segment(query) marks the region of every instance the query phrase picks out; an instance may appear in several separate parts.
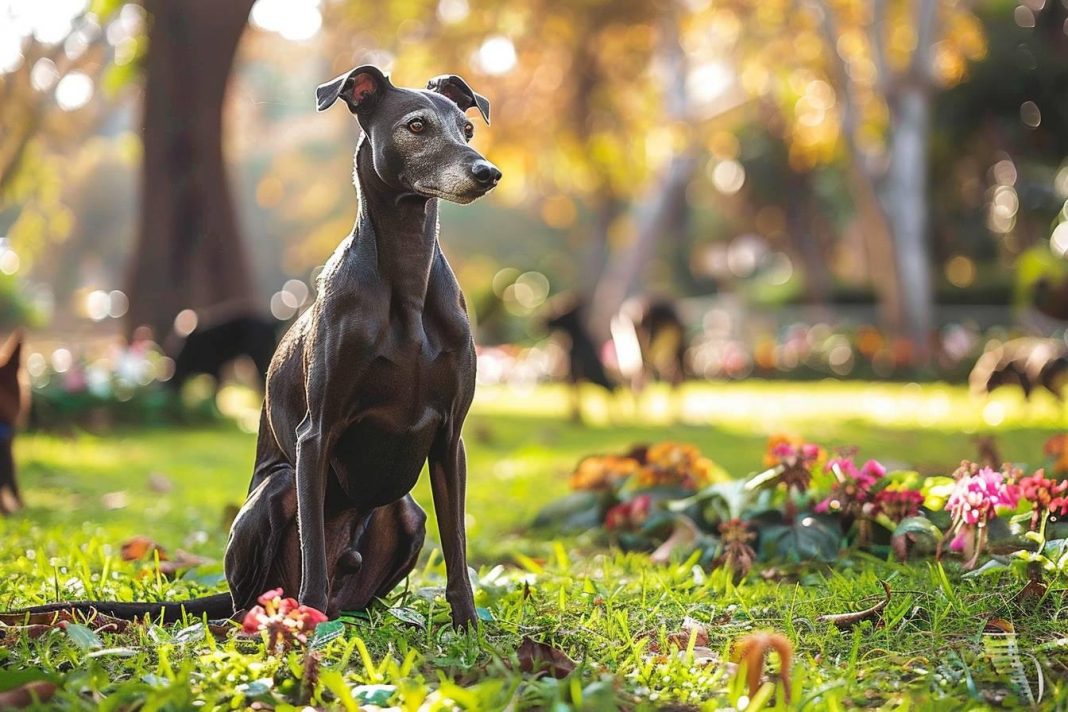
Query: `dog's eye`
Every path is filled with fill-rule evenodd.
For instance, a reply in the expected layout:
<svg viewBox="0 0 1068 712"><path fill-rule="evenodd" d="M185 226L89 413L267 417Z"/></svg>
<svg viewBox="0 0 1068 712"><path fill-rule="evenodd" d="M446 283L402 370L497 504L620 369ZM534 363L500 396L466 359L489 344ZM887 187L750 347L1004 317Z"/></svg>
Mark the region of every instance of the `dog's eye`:
<svg viewBox="0 0 1068 712"><path fill-rule="evenodd" d="M417 134L422 132L425 128L425 122L420 119L414 119L407 124L410 131Z"/></svg>
<svg viewBox="0 0 1068 712"><path fill-rule="evenodd" d="M474 133L474 128L472 124L466 124L464 127L464 134L469 141L473 137Z"/></svg>

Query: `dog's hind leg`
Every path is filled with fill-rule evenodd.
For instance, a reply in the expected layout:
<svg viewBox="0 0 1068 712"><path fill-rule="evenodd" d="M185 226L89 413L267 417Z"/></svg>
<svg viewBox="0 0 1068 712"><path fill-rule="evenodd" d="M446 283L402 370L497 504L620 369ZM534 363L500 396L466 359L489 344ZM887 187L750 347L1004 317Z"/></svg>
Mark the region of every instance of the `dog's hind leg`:
<svg viewBox="0 0 1068 712"><path fill-rule="evenodd" d="M331 611L364 610L375 597L384 597L413 570L424 542L426 530L426 514L410 495L393 503L376 509L369 517L364 527L355 534L354 548L361 558L358 570L347 574L337 570L333 583Z"/></svg>
<svg viewBox="0 0 1068 712"><path fill-rule="evenodd" d="M282 587L287 595L294 595L300 587L300 574L299 548L287 544L295 536L296 496L294 468L287 463L279 462L272 466L258 468L253 481L253 487L232 525L225 555L224 568L236 611L250 608L262 593L271 588Z"/></svg>

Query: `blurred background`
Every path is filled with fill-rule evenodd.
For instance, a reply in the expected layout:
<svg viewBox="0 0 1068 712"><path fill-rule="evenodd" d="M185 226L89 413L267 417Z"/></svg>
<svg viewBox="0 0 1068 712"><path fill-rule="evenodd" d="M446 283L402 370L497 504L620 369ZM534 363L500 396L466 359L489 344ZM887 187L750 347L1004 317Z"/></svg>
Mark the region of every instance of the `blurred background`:
<svg viewBox="0 0 1068 712"><path fill-rule="evenodd" d="M254 430L261 374L278 335L314 299L316 271L351 228L356 211L351 162L359 128L347 111L314 112L314 86L362 63L377 63L400 86L420 87L438 73L458 73L492 102L493 126L478 128L475 143L505 174L500 187L475 205L442 207L443 246L469 298L485 393L521 392L545 381L588 382L638 395L649 380L837 379L965 382L983 351L1042 337L1041 368L1063 357L1068 294L1068 0L578 0L378 0L144 0L3 0L0 4L0 330L29 327L23 359L34 388L34 419L37 425L164 421L222 410ZM1000 354L1001 379L972 381L978 391L1003 383L1036 387L1045 377ZM714 416L713 405L690 398L681 416ZM590 417L589 407L576 400L573 415ZM1020 359L1035 361L1035 341Z"/></svg>

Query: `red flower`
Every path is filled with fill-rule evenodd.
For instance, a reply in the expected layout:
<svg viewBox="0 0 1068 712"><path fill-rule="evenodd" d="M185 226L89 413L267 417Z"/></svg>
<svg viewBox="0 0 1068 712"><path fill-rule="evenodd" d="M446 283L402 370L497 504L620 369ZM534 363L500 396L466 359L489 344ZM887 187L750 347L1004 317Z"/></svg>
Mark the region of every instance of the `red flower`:
<svg viewBox="0 0 1068 712"><path fill-rule="evenodd" d="M604 526L610 530L631 530L639 528L646 520L651 509L652 499L650 495L644 494L638 496L631 500L615 505L606 512Z"/></svg>
<svg viewBox="0 0 1068 712"><path fill-rule="evenodd" d="M278 588L266 592L257 599L260 605L255 606L247 612L242 622L243 632L250 634L261 632L265 634L270 649L280 652L295 642L306 645L309 635L318 624L328 620L327 616L319 610L299 604L294 598L283 598L283 590Z"/></svg>
<svg viewBox="0 0 1068 712"><path fill-rule="evenodd" d="M900 523L903 519L917 515L920 507L924 501L924 497L921 492L914 490L896 490L884 489L876 494L873 502L876 514L883 514L896 523Z"/></svg>

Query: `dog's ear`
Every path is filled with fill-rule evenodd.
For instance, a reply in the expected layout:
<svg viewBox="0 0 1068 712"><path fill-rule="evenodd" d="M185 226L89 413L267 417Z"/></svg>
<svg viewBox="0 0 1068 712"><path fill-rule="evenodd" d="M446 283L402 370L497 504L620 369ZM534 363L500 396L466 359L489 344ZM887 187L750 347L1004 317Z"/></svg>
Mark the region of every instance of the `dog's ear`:
<svg viewBox="0 0 1068 712"><path fill-rule="evenodd" d="M487 98L473 91L464 79L456 75L441 75L432 79L428 82L427 89L442 94L457 104L460 109L465 112L472 107L477 107L486 124L490 125L490 105Z"/></svg>
<svg viewBox="0 0 1068 712"><path fill-rule="evenodd" d="M316 90L317 110L321 112L333 105L338 98L344 101L353 113L366 111L373 107L384 92L392 86L385 74L375 65L362 65L330 81L318 86Z"/></svg>

